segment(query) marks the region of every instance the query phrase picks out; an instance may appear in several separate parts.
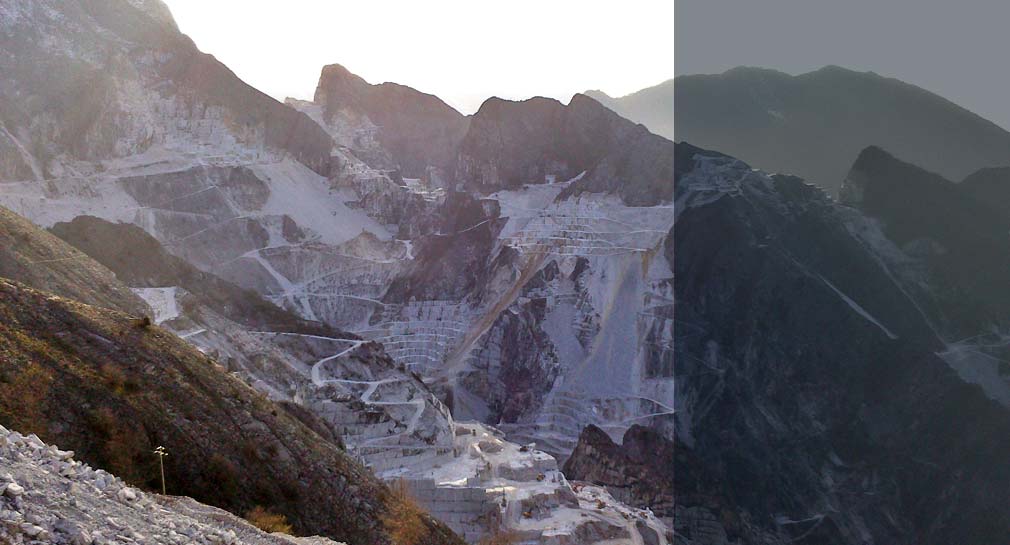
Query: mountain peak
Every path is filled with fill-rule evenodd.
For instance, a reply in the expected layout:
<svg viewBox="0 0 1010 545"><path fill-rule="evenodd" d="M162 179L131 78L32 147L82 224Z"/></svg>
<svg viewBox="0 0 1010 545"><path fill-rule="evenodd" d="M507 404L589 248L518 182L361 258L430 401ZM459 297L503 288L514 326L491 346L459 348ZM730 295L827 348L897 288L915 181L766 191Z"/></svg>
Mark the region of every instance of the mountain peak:
<svg viewBox="0 0 1010 545"><path fill-rule="evenodd" d="M888 200L894 198L904 199L911 195L926 191L941 191L953 187L953 183L936 174L927 171L915 165L901 160L879 146L871 145L862 150L853 164L840 190L840 202L851 205L866 205L872 207L886 195Z"/></svg>
<svg viewBox="0 0 1010 545"><path fill-rule="evenodd" d="M335 79L340 80L345 79L367 84L365 80L352 72L344 66L338 63L333 63L324 66L321 70L320 77L320 84L322 84L324 80L329 81Z"/></svg>
<svg viewBox="0 0 1010 545"><path fill-rule="evenodd" d="M568 105L570 107L584 107L603 108L605 107L603 103L590 95L582 93L575 93L572 97Z"/></svg>
<svg viewBox="0 0 1010 545"><path fill-rule="evenodd" d="M583 92L582 94L599 100L599 98L608 99L612 99L614 98L607 93L599 89L591 89Z"/></svg>
<svg viewBox="0 0 1010 545"><path fill-rule="evenodd" d="M853 166L853 169L864 169L871 168L875 165L892 161L900 162L894 155L888 152L881 147L876 145L871 145L864 148L859 154Z"/></svg>
<svg viewBox="0 0 1010 545"><path fill-rule="evenodd" d="M833 74L852 74L871 73L873 72L861 72L848 68L839 65L829 64L811 72L812 73Z"/></svg>
<svg viewBox="0 0 1010 545"><path fill-rule="evenodd" d="M524 99L509 99L496 96L491 96L483 102L474 115L475 117L480 116L482 111L486 115L491 112L495 112L503 108L508 108L517 105L522 105L525 107L562 107L565 105L558 100L550 97L536 96Z"/></svg>
<svg viewBox="0 0 1010 545"><path fill-rule="evenodd" d="M359 96L364 88L370 85L367 81L351 72L343 65L334 63L324 66L321 71L313 101L325 107L327 100L336 95L340 95L348 99Z"/></svg>
<svg viewBox="0 0 1010 545"><path fill-rule="evenodd" d="M332 135L352 130L352 126L370 126L387 154L370 160L373 167L399 171L404 177L423 178L429 175L428 167L449 171L455 156L455 149L465 133L469 122L467 118L437 97L400 84L388 83L373 85L340 64L329 64L322 69L313 102L322 109L325 124Z"/></svg>

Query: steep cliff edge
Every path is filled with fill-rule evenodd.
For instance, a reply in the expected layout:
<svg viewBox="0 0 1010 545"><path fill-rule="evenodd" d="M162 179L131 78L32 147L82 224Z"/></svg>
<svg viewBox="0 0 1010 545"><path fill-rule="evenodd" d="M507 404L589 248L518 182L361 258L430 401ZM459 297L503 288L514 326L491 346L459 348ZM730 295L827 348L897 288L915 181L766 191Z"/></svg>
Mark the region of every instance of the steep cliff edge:
<svg viewBox="0 0 1010 545"><path fill-rule="evenodd" d="M322 68L313 103L320 108L324 125L333 127L334 132L343 133L345 145L362 150L367 139L375 139L383 151L376 156L364 158L374 167L398 169L404 177L421 178L427 176L429 166L449 172L454 162L457 149L467 130L469 119L450 107L437 97L394 83L370 84L337 63ZM382 152L387 155L387 161L381 161Z"/></svg>

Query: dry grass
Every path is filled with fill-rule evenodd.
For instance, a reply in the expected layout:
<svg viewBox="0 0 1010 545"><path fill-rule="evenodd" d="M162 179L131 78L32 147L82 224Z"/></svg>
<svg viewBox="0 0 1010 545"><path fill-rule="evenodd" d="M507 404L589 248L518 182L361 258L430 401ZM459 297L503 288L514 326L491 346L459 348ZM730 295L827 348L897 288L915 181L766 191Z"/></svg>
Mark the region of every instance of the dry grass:
<svg viewBox="0 0 1010 545"><path fill-rule="evenodd" d="M122 395L126 393L128 389L132 389L132 385L124 371L117 366L111 363L104 363L99 370L101 375L107 387L118 395Z"/></svg>
<svg viewBox="0 0 1010 545"><path fill-rule="evenodd" d="M246 520L264 532L273 533L277 532L292 535L292 525L288 523L284 515L274 513L260 506L256 506L245 515Z"/></svg>
<svg viewBox="0 0 1010 545"><path fill-rule="evenodd" d="M46 432L48 428L46 413L47 403L51 383L53 379L52 374L35 362L29 362L19 368L11 362L3 362L0 357L0 363L9 367L3 370L3 375L0 379L0 395L7 399L14 399L18 400L19 407L13 414L7 415L16 428L25 433L35 433L43 437L47 436Z"/></svg>
<svg viewBox="0 0 1010 545"><path fill-rule="evenodd" d="M107 407L101 407L91 411L89 424L96 440L101 446L101 460L107 469L129 482L145 482L153 476L150 471L152 466L152 460L147 456L149 450L145 435L136 428L117 416L114 410Z"/></svg>
<svg viewBox="0 0 1010 545"><path fill-rule="evenodd" d="M392 493L388 506L388 511L382 516L382 523L394 545L419 545L428 534L428 528L424 521L425 512L411 495L404 480L400 480L389 485Z"/></svg>

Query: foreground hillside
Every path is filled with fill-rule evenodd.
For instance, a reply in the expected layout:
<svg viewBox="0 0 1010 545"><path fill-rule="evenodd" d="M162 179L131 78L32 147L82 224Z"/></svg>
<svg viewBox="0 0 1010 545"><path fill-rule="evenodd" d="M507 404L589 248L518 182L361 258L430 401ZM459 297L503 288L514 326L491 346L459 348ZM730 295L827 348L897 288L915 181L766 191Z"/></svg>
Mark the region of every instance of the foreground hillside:
<svg viewBox="0 0 1010 545"><path fill-rule="evenodd" d="M147 312L147 305L118 281L113 273L81 252L0 205L0 277L7 278L86 303L138 314Z"/></svg>

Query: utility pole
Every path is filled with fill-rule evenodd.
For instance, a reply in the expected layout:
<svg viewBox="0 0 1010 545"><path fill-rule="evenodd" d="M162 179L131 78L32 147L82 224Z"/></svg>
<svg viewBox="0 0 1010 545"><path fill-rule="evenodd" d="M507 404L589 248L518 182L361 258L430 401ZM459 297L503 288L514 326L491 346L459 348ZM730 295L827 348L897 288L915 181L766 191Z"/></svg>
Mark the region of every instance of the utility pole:
<svg viewBox="0 0 1010 545"><path fill-rule="evenodd" d="M167 496L166 490L165 477L163 461L164 457L168 455L167 452L163 446L158 446L153 452L159 456L160 476L161 474L162 494Z"/></svg>

